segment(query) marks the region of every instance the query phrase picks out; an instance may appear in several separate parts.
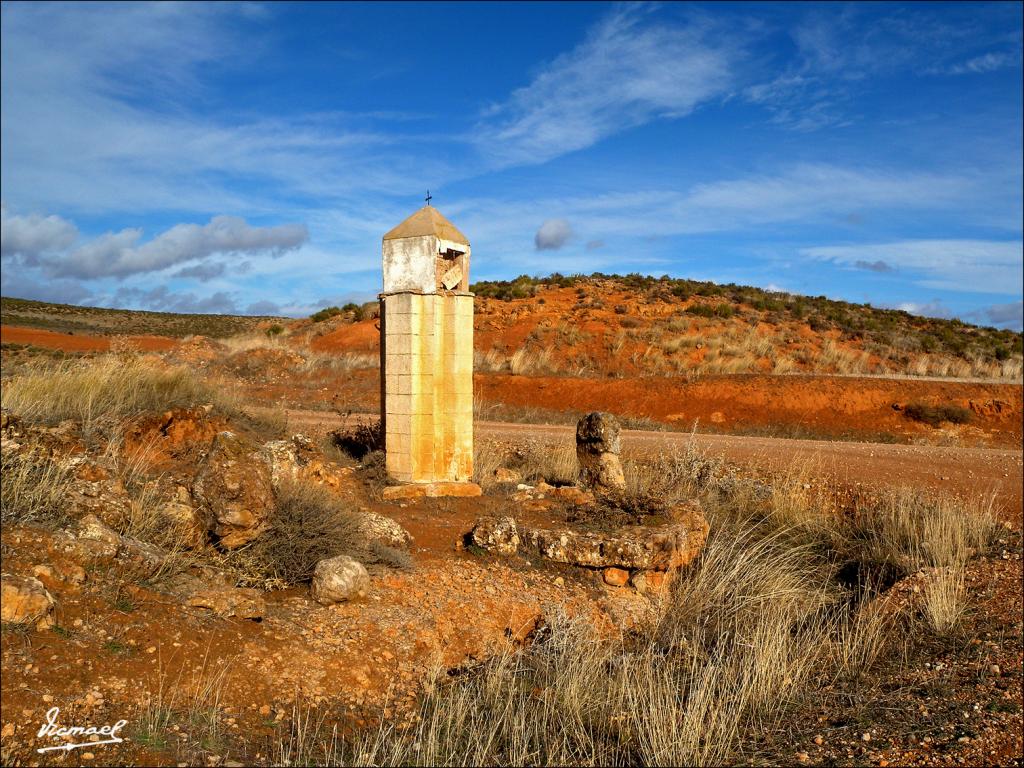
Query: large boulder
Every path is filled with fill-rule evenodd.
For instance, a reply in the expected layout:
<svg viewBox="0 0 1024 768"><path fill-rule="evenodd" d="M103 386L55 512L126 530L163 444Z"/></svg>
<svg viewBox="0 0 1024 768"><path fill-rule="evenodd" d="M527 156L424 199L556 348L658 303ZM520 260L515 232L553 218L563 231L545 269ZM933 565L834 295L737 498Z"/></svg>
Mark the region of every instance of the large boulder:
<svg viewBox="0 0 1024 768"><path fill-rule="evenodd" d="M619 456L620 450L620 424L614 415L604 412L593 412L583 417L577 424L576 437L576 449L579 466L579 484L585 488L591 488L597 491L621 491L625 489L625 480Z"/></svg>
<svg viewBox="0 0 1024 768"><path fill-rule="evenodd" d="M37 578L5 574L0 575L0 617L4 623L20 625L33 624L38 629L45 629L53 625L54 621L52 615L56 601Z"/></svg>
<svg viewBox="0 0 1024 768"><path fill-rule="evenodd" d="M210 525L221 546L227 549L237 548L255 539L266 529L269 517L274 507L274 493L271 470L257 447L243 438L231 432L221 432L216 435L195 478L192 491L193 496L207 513Z"/></svg>
<svg viewBox="0 0 1024 768"><path fill-rule="evenodd" d="M345 554L319 561L316 565L311 585L311 597L318 602L325 605L341 602L365 595L369 587L369 576L364 566L354 559Z"/></svg>

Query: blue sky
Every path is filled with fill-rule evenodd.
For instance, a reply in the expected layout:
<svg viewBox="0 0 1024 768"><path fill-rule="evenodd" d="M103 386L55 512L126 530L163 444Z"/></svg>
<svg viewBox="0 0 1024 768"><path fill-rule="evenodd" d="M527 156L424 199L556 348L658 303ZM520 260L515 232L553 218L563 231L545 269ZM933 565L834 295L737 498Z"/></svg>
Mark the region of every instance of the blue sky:
<svg viewBox="0 0 1024 768"><path fill-rule="evenodd" d="M558 272L641 272L754 285L1020 329L1022 322L1022 23L1020 3L920 4L344 4L73 4L4 2L2 12L2 294L84 304L182 311L306 314L323 305L372 298L380 288L380 235L422 205L425 189L473 243L472 280Z"/></svg>

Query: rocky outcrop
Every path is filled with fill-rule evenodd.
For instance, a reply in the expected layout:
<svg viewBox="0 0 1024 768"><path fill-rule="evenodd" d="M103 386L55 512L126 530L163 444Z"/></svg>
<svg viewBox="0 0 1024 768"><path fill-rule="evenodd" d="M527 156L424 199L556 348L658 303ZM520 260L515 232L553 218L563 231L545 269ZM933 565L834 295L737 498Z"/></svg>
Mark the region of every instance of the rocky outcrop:
<svg viewBox="0 0 1024 768"><path fill-rule="evenodd" d="M604 582L620 586L630 580L632 574L643 572L672 572L690 563L701 552L708 535L708 525L698 505L691 503L674 508L668 513L671 523L657 526L627 526L611 534L566 528L550 529L519 526L512 517L490 517L479 520L469 534L469 542L485 550L506 556L521 552L534 554L553 562L604 570ZM652 591L661 587L660 578L645 580L643 587Z"/></svg>
<svg viewBox="0 0 1024 768"><path fill-rule="evenodd" d="M520 543L520 538L516 521L511 516L480 519L470 533L471 543L483 549L503 555L514 555L518 550Z"/></svg>
<svg viewBox="0 0 1024 768"><path fill-rule="evenodd" d="M156 512L169 530L173 531L174 538L182 548L195 550L204 547L207 543L208 535L207 520L203 512L188 504L177 501L168 501L157 507Z"/></svg>
<svg viewBox="0 0 1024 768"><path fill-rule="evenodd" d="M615 416L605 412L593 412L581 418L577 425L576 436L576 449L579 466L579 485L584 488L591 488L597 491L621 491L625 489L625 481L619 456L620 450L620 425Z"/></svg>
<svg viewBox="0 0 1024 768"><path fill-rule="evenodd" d="M364 596L369 588L369 576L363 564L346 555L341 555L322 560L316 564L311 584L311 598L324 605L328 605Z"/></svg>
<svg viewBox="0 0 1024 768"><path fill-rule="evenodd" d="M22 455L29 454L38 459L47 459L81 454L85 450L80 433L80 424L71 420L66 420L54 427L45 427L25 423L22 419L8 409L4 409L0 414L0 453L6 456L15 454Z"/></svg>
<svg viewBox="0 0 1024 768"><path fill-rule="evenodd" d="M52 626L54 622L52 614L56 603L54 599L39 580L34 577L19 576L3 573L0 577L0 617L5 624L32 625L41 630Z"/></svg>
<svg viewBox="0 0 1024 768"><path fill-rule="evenodd" d="M274 506L274 496L271 470L256 446L232 432L222 432L216 435L195 478L192 493L208 516L209 525L221 546L227 549L237 548L253 540L264 531Z"/></svg>

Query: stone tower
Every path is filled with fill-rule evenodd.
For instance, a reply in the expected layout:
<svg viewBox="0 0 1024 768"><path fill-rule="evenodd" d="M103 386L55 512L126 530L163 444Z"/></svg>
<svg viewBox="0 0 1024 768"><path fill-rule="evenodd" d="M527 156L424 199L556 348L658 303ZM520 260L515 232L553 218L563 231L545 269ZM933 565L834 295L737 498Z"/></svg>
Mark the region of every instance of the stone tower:
<svg viewBox="0 0 1024 768"><path fill-rule="evenodd" d="M426 205L383 236L383 291L381 295L381 363L382 413L388 475L400 483L434 484L426 495L444 495L447 484L469 482L473 469L473 296L468 290L470 251L468 239L435 208Z"/></svg>

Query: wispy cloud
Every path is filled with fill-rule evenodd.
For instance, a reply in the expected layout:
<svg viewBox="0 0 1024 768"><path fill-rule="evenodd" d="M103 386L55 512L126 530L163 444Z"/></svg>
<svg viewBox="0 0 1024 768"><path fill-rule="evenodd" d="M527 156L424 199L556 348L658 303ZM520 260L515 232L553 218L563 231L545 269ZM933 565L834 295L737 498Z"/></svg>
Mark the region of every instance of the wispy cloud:
<svg viewBox="0 0 1024 768"><path fill-rule="evenodd" d="M733 60L738 52L705 23L651 23L643 6L624 6L610 13L577 47L553 60L527 85L514 91L505 102L491 106L478 126L475 139L480 152L497 165L534 164L593 145L604 138L660 117L678 117L693 111L699 104L726 94L733 82Z"/></svg>
<svg viewBox="0 0 1024 768"><path fill-rule="evenodd" d="M919 285L953 291L984 292L999 294L1020 293L1024 267L1024 242L1015 241L933 239L929 240L912 240L883 243L815 247L801 249L800 253L807 257L855 265L859 262L882 261L916 273L916 281Z"/></svg>
<svg viewBox="0 0 1024 768"><path fill-rule="evenodd" d="M892 308L901 310L915 315L945 319L951 318L954 314L952 310L943 303L941 299L934 299L927 302L903 302L896 305Z"/></svg>
<svg viewBox="0 0 1024 768"><path fill-rule="evenodd" d="M245 4L190 4L154 3L113 5L3 4L2 145L0 152L6 198L26 207L40 207L91 214L121 210L129 199L135 211L232 212L268 211L314 199L338 201L373 192L405 189L410 178L439 173L443 165L430 158L416 159L395 145L399 138L380 126L405 117L385 112L370 115L341 112L270 115L223 109L233 101L213 98L207 86L218 74L258 62L262 37L256 33L276 9L253 13Z"/></svg>
<svg viewBox="0 0 1024 768"><path fill-rule="evenodd" d="M238 314L238 308L234 299L228 292L219 291L205 297L198 297L192 292L175 292L162 285L149 290L126 287L118 290L113 299L114 305L120 307L135 305L145 307L152 310L187 313Z"/></svg>
<svg viewBox="0 0 1024 768"><path fill-rule="evenodd" d="M766 107L774 123L803 132L848 125L859 120L857 96L872 86L872 82L897 72L908 74L949 74L988 73L1020 64L1020 36L982 27L967 8L948 5L943 9L908 8L893 4L853 4L822 9L814 6L787 30L797 50L785 68L770 79L746 87L742 93L748 100ZM1013 50L996 50L980 55L973 55L979 44L1005 45L1007 37L1013 41ZM1011 12L1006 20L1010 25L1020 25ZM1002 9L989 7L990 15Z"/></svg>
<svg viewBox="0 0 1024 768"><path fill-rule="evenodd" d="M997 71L1002 69L1020 65L1021 61L1020 52L989 52L960 63L950 66L943 71L949 74L957 75L966 74L979 74Z"/></svg>

